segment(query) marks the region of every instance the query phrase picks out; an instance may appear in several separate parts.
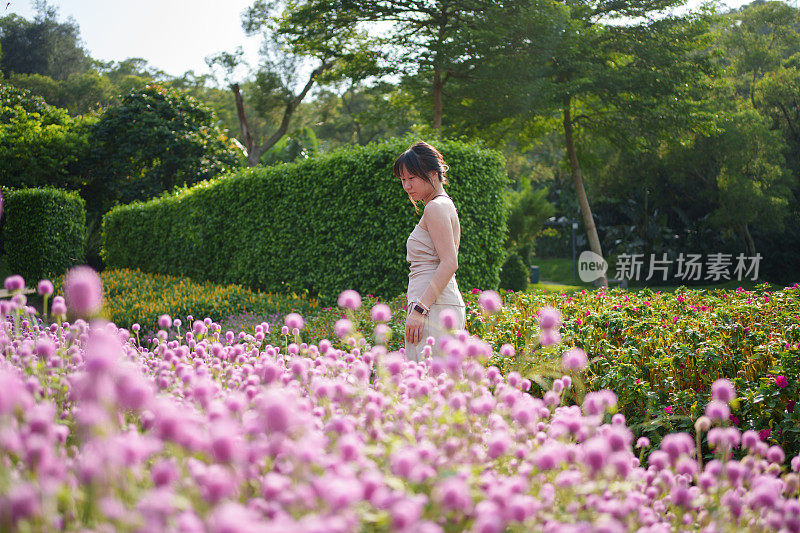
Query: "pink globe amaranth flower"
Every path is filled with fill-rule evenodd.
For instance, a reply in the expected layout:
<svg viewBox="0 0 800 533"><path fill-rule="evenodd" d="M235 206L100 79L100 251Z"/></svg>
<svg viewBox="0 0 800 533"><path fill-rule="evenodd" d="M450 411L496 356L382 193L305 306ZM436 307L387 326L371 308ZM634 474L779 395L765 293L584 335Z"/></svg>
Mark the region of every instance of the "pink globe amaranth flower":
<svg viewBox="0 0 800 533"><path fill-rule="evenodd" d="M665 435L661 442L660 449L666 453L670 458L673 461L677 460L682 454L691 454L695 446L694 441L688 433L673 433Z"/></svg>
<svg viewBox="0 0 800 533"><path fill-rule="evenodd" d="M451 511L468 513L472 508L472 500L467 483L455 476L440 481L434 488L433 493L434 498L445 511Z"/></svg>
<svg viewBox="0 0 800 533"><path fill-rule="evenodd" d="M719 422L728 420L730 416L730 410L726 402L718 400L713 400L706 405L705 412L706 416L713 421Z"/></svg>
<svg viewBox="0 0 800 533"><path fill-rule="evenodd" d="M551 306L546 306L541 308L538 314L539 324L540 328L545 329L553 329L560 326L562 318L561 312L557 309Z"/></svg>
<svg viewBox="0 0 800 533"><path fill-rule="evenodd" d="M50 280L44 279L38 282L37 287L37 291L40 296L48 296L53 294L54 290L53 284Z"/></svg>
<svg viewBox="0 0 800 533"><path fill-rule="evenodd" d="M557 344L561 342L561 335L558 331L554 330L541 330L539 336L540 344L543 346L547 346Z"/></svg>
<svg viewBox="0 0 800 533"><path fill-rule="evenodd" d="M788 379L783 375L778 375L780 376L776 376L775 381L776 386L780 388L786 388L788 385Z"/></svg>
<svg viewBox="0 0 800 533"><path fill-rule="evenodd" d="M68 271L65 277L64 286L64 293L67 305L72 312L81 317L88 317L96 315L101 309L103 304L103 291L101 278L91 267L85 266L77 266Z"/></svg>
<svg viewBox="0 0 800 533"><path fill-rule="evenodd" d="M458 320L458 317L455 311L451 309L445 309L440 312L439 317L439 322L442 327L448 330L451 330L455 328Z"/></svg>
<svg viewBox="0 0 800 533"><path fill-rule="evenodd" d="M19 275L12 275L5 278L4 283L4 288L9 291L12 292L24 289L25 285L24 278Z"/></svg>
<svg viewBox="0 0 800 533"><path fill-rule="evenodd" d="M339 296L338 301L338 305L341 307L350 309L354 310L358 309L361 305L361 297L359 293L354 290L349 289L342 292Z"/></svg>
<svg viewBox="0 0 800 533"><path fill-rule="evenodd" d="M574 371L579 371L585 369L588 365L588 358L585 352L579 348L572 348L563 355L562 362L563 369Z"/></svg>
<svg viewBox="0 0 800 533"><path fill-rule="evenodd" d="M491 290L487 290L482 293L479 297L479 304L486 312L493 313L499 310L502 306L502 300L500 296L497 292Z"/></svg>
<svg viewBox="0 0 800 533"><path fill-rule="evenodd" d="M373 321L378 322L388 322L391 318L391 310L388 305L383 304L379 303L372 307L371 312L371 317Z"/></svg>
<svg viewBox="0 0 800 533"><path fill-rule="evenodd" d="M674 410L672 406L666 406L663 410L665 414L673 414L674 412Z"/></svg>
<svg viewBox="0 0 800 533"><path fill-rule="evenodd" d="M285 399L278 392L269 392L259 397L256 401L256 407L260 415L261 421L268 432L273 433L286 433L290 428L292 421L292 411Z"/></svg>
<svg viewBox="0 0 800 533"><path fill-rule="evenodd" d="M285 318L285 324L287 328L291 329L295 329L301 330L304 326L304 321L301 315L294 313L289 313Z"/></svg>
<svg viewBox="0 0 800 533"><path fill-rule="evenodd" d="M336 335L341 338L347 335L352 332L353 328L353 324L348 318L343 318L336 321L334 325L334 330Z"/></svg>
<svg viewBox="0 0 800 533"><path fill-rule="evenodd" d="M650 446L650 442L649 438L645 437L641 437L637 439L636 448L646 448Z"/></svg>
<svg viewBox="0 0 800 533"><path fill-rule="evenodd" d="M713 382L711 389L711 395L713 399L728 403L736 397L735 387L729 379L722 378Z"/></svg>
<svg viewBox="0 0 800 533"><path fill-rule="evenodd" d="M501 356L506 357L512 357L516 354L514 347L511 345L506 343L502 345L499 352Z"/></svg>
<svg viewBox="0 0 800 533"><path fill-rule="evenodd" d="M771 446L767 451L766 457L768 461L781 465L785 459L785 454L782 448L778 446Z"/></svg>

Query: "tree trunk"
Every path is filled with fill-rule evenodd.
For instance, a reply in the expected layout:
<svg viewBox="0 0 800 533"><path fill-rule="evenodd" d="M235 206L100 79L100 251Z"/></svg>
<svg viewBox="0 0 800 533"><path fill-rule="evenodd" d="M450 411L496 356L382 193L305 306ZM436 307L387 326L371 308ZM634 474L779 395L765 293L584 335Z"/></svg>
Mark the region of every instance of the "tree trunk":
<svg viewBox="0 0 800 533"><path fill-rule="evenodd" d="M756 253L754 241L750 232L747 224L743 224L741 227L741 231L746 247L746 255L749 257L755 257Z"/></svg>
<svg viewBox="0 0 800 533"><path fill-rule="evenodd" d="M243 99L240 93L240 88L238 83L233 83L230 87L234 95L236 108L245 147L248 154L250 154L254 147L254 143L244 108Z"/></svg>
<svg viewBox="0 0 800 533"><path fill-rule="evenodd" d="M315 69L310 75L306 84L299 94L286 103L282 120L278 128L265 142L257 146L250 136L250 145L247 144L248 135L245 136L245 145L248 153L247 162L247 167L253 167L257 166L263 154L276 144L287 132L292 115L310 90L314 83L316 77L333 66L333 63L328 62ZM245 129L249 133L249 129L243 105L241 105L241 97L238 91L238 85L234 83L231 87L237 100L237 111L244 136Z"/></svg>
<svg viewBox="0 0 800 533"><path fill-rule="evenodd" d="M434 67L433 88L433 127L436 132L439 139L441 139L442 119L442 91L443 85L441 77L441 72L438 67Z"/></svg>
<svg viewBox="0 0 800 533"><path fill-rule="evenodd" d="M571 99L568 98L564 103L563 116L566 149L574 185L578 200L590 247L592 251L601 257L603 257L602 251L597 231L586 194L581 170L577 156L573 133L573 125L571 117ZM608 287L607 277L604 273L599 280L602 287Z"/></svg>

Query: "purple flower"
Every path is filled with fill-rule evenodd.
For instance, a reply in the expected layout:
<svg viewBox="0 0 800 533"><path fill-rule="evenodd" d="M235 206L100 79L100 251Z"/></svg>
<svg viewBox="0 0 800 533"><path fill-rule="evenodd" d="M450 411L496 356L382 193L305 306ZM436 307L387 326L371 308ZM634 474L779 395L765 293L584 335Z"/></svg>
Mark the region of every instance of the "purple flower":
<svg viewBox="0 0 800 533"><path fill-rule="evenodd" d="M727 404L719 400L713 400L705 407L705 412L706 416L713 421L721 422L729 420L730 410Z"/></svg>
<svg viewBox="0 0 800 533"><path fill-rule="evenodd" d="M159 317L158 322L159 328L163 329L167 329L171 327L172 325L172 320L170 316L166 314L164 314Z"/></svg>
<svg viewBox="0 0 800 533"><path fill-rule="evenodd" d="M340 307L347 308L354 310L358 309L361 305L361 297L359 293L353 290L348 289L342 292L339 296L338 300L338 304Z"/></svg>
<svg viewBox="0 0 800 533"><path fill-rule="evenodd" d="M54 288L52 282L46 279L44 279L39 281L37 285L37 291L39 295L44 296L48 296L53 294Z"/></svg>
<svg viewBox="0 0 800 533"><path fill-rule="evenodd" d="M4 282L4 286L7 291L12 292L24 289L25 285L24 278L19 275L13 275L7 277Z"/></svg>
<svg viewBox="0 0 800 533"><path fill-rule="evenodd" d="M538 314L539 324L540 328L545 329L553 329L560 326L562 318L561 312L557 309L551 306L546 306L541 308Z"/></svg>
<svg viewBox="0 0 800 533"><path fill-rule="evenodd" d="M336 335L341 338L347 335L352 332L353 328L353 324L348 318L343 318L336 321L334 325L334 330Z"/></svg>
<svg viewBox="0 0 800 533"><path fill-rule="evenodd" d="M713 399L728 403L736 397L735 386L727 379L722 378L713 382L711 389L711 395Z"/></svg>
<svg viewBox="0 0 800 533"><path fill-rule="evenodd" d="M515 350L513 346L509 344L506 343L501 346L499 353L504 357L513 357L515 354Z"/></svg>
<svg viewBox="0 0 800 533"><path fill-rule="evenodd" d="M547 346L557 344L561 342L561 336L559 332L555 330L549 330L545 329L540 331L539 337L541 346Z"/></svg>
<svg viewBox="0 0 800 533"><path fill-rule="evenodd" d="M64 286L64 292L67 304L70 310L77 315L83 317L88 317L96 315L102 309L103 299L103 292L101 278L91 267L85 266L77 266L68 271L65 277Z"/></svg>
<svg viewBox="0 0 800 533"><path fill-rule="evenodd" d="M67 313L67 309L65 301L63 297L59 296L55 296L51 308L51 314L55 316L59 316L63 317Z"/></svg>
<svg viewBox="0 0 800 533"><path fill-rule="evenodd" d="M497 292L491 290L487 290L482 293L479 297L479 304L483 309L489 313L493 313L499 310L502 306L502 302L501 298Z"/></svg>
<svg viewBox="0 0 800 533"><path fill-rule="evenodd" d="M455 311L451 309L445 309L440 312L439 317L439 321L442 327L448 330L454 329L457 323L458 317Z"/></svg>
<svg viewBox="0 0 800 533"><path fill-rule="evenodd" d="M462 480L455 476L444 479L437 484L434 488L433 494L434 498L445 511L449 511L462 512L466 513L470 511L472 507L472 498L470 494L468 485Z"/></svg>
<svg viewBox="0 0 800 533"><path fill-rule="evenodd" d="M373 321L378 322L388 322L391 318L391 311L388 305L378 303L372 307L371 312L371 317Z"/></svg>
<svg viewBox="0 0 800 533"><path fill-rule="evenodd" d="M585 369L588 364L588 359L586 354L581 348L572 348L563 355L562 362L563 369L574 371L579 371Z"/></svg>
<svg viewBox="0 0 800 533"><path fill-rule="evenodd" d="M303 319L300 314L294 313L289 313L285 318L285 324L287 328L292 329L301 329L304 327L304 323Z"/></svg>

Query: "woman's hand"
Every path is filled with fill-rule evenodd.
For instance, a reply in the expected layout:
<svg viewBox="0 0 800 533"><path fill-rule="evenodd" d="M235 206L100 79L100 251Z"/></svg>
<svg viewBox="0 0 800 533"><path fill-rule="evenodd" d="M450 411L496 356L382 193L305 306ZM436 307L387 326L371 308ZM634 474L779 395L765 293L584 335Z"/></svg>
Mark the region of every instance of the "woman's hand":
<svg viewBox="0 0 800 533"><path fill-rule="evenodd" d="M405 339L407 343L416 344L421 341L422 331L425 321L425 317L413 309L410 314L407 316L405 334Z"/></svg>

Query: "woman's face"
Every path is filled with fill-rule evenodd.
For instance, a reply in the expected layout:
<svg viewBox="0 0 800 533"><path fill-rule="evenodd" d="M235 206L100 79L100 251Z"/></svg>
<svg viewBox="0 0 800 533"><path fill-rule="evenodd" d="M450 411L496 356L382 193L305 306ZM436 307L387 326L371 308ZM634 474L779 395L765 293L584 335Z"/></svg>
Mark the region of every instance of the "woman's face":
<svg viewBox="0 0 800 533"><path fill-rule="evenodd" d="M428 181L410 173L407 169L403 168L399 178L403 187L403 188L413 201L423 200L429 196L433 192L434 188Z"/></svg>

